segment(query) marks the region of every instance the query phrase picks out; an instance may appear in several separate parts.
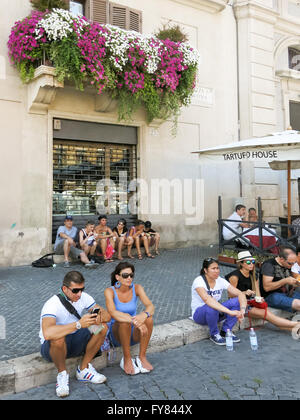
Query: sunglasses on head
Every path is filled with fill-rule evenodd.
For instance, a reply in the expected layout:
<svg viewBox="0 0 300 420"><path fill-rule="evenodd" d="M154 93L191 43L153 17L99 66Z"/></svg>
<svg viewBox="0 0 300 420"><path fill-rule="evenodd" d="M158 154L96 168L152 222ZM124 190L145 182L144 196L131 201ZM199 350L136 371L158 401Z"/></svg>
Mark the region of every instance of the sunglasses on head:
<svg viewBox="0 0 300 420"><path fill-rule="evenodd" d="M121 276L123 279L128 279L126 278L131 277L133 280L134 276L134 273L122 273Z"/></svg>
<svg viewBox="0 0 300 420"><path fill-rule="evenodd" d="M83 292L85 289L85 287L81 288L74 288L72 289L69 287L68 286L69 290L71 290L72 293L77 294L80 292Z"/></svg>
<svg viewBox="0 0 300 420"><path fill-rule="evenodd" d="M254 264L255 264L255 260L246 260L248 261L244 261L247 265Z"/></svg>

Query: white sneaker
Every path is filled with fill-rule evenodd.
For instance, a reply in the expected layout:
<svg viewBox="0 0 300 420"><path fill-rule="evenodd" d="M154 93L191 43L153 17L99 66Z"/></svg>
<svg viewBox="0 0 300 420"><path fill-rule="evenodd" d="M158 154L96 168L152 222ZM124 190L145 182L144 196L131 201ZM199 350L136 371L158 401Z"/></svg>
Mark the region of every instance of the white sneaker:
<svg viewBox="0 0 300 420"><path fill-rule="evenodd" d="M136 366L134 359L131 359L134 370L134 373L131 375L135 375L140 373L141 372L139 368L139 367ZM121 369L124 370L125 374L126 373L124 367L124 358L122 358L120 364Z"/></svg>
<svg viewBox="0 0 300 420"><path fill-rule="evenodd" d="M59 397L67 397L69 394L69 376L66 371L62 371L64 372L59 373L57 377L56 391L56 395Z"/></svg>
<svg viewBox="0 0 300 420"><path fill-rule="evenodd" d="M79 365L76 371L76 379L82 382L88 382L96 384L100 384L105 382L107 378L103 375L97 372L93 366L89 363L87 368L81 371L79 367Z"/></svg>

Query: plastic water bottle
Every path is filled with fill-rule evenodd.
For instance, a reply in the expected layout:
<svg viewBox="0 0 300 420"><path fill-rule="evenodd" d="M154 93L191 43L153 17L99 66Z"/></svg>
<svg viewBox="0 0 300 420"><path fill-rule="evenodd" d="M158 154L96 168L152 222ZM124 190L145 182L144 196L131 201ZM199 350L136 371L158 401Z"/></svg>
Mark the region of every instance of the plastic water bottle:
<svg viewBox="0 0 300 420"><path fill-rule="evenodd" d="M226 337L226 347L227 351L233 351L233 343L232 332L228 329L227 328Z"/></svg>
<svg viewBox="0 0 300 420"><path fill-rule="evenodd" d="M251 348L254 352L255 351L258 349L258 345L257 336L253 328L251 328L249 334Z"/></svg>

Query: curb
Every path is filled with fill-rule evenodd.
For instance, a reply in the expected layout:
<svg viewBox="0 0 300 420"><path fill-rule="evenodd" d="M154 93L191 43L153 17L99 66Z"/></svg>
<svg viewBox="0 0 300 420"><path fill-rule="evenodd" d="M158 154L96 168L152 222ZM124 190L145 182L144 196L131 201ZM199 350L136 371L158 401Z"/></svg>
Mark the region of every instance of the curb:
<svg viewBox="0 0 300 420"><path fill-rule="evenodd" d="M57 371L53 363L49 363L42 359L40 353L35 353L29 355L0 362L0 397L16 393L23 392L36 387L56 382ZM200 326L189 319L182 320L155 326L154 327L151 339L148 349L148 353L156 353L194 343L209 338L209 331L208 327ZM105 351L101 356L93 359L93 366L98 370L112 365L108 360L108 355ZM69 376L75 377L75 371L81 358L73 358L67 360L67 370L73 373ZM116 348L116 358L113 364L118 364L122 357L122 348ZM247 317L240 326L236 326L234 330L243 329L247 328L249 324ZM133 357L138 355L139 345L135 345L131 349ZM272 312L285 317L290 316L290 313L285 313L272 309ZM252 321L253 326L261 324L261 320L256 320Z"/></svg>

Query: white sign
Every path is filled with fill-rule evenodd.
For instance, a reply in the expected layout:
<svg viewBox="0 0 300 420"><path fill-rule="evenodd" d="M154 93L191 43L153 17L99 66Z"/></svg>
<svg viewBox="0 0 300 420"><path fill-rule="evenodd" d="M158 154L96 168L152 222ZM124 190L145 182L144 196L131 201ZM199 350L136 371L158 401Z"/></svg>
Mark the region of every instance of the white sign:
<svg viewBox="0 0 300 420"><path fill-rule="evenodd" d="M214 89L206 87L200 86L196 86L191 102L192 105L201 106L212 106L214 103Z"/></svg>

